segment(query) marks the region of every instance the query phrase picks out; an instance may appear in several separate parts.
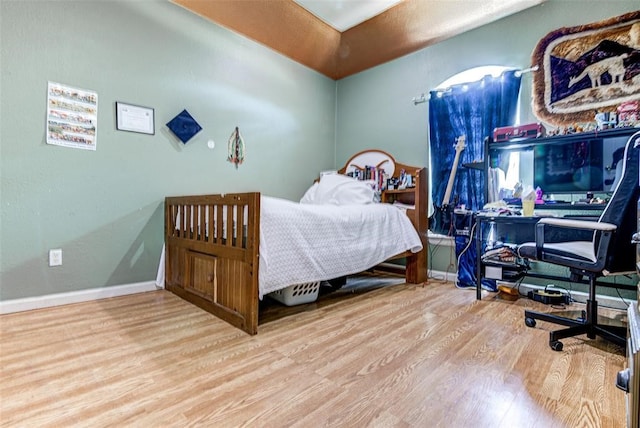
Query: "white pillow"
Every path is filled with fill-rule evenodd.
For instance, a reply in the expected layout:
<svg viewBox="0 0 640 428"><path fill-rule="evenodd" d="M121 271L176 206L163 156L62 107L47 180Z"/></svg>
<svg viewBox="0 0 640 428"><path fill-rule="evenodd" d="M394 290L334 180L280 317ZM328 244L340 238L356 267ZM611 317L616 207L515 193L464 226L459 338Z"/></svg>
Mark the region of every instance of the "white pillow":
<svg viewBox="0 0 640 428"><path fill-rule="evenodd" d="M343 175L332 174L322 176L319 182L311 186L300 201L301 203L343 205L356 204L368 204L374 202L374 192L369 183Z"/></svg>
<svg viewBox="0 0 640 428"><path fill-rule="evenodd" d="M319 183L315 182L305 193L302 198L301 197L300 203L305 204L313 204L315 203L316 193Z"/></svg>

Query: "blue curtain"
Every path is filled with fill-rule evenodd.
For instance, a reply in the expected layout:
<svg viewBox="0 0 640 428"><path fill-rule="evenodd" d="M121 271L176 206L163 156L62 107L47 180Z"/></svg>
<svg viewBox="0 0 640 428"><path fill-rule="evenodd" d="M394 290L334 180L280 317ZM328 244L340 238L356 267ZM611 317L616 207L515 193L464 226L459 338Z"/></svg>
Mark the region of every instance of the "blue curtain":
<svg viewBox="0 0 640 428"><path fill-rule="evenodd" d="M486 155L484 151L484 139L491 136L495 127L514 125L516 117L518 96L520 88L521 75L513 70L504 73L499 77L488 76L477 82L453 87L443 92L431 91L429 103L430 151L432 178L432 202L437 208L441 206L454 160L456 139L462 135L466 135L466 148L462 151L451 196L459 198L459 204L465 204L468 209L477 210L484 206L485 176L484 171L461 167L462 164L483 160Z"/></svg>

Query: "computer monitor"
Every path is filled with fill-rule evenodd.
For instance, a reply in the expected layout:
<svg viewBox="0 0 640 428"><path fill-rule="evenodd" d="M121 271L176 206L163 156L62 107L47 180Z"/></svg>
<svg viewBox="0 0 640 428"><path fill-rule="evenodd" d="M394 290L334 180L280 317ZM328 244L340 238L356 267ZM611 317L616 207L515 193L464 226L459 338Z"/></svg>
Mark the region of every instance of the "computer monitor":
<svg viewBox="0 0 640 428"><path fill-rule="evenodd" d="M615 137L604 140L600 138L593 138L568 142L552 142L534 146L534 186L540 187L545 194L556 193L599 193L612 191L616 181L616 174L620 174L620 166L627 137Z"/></svg>

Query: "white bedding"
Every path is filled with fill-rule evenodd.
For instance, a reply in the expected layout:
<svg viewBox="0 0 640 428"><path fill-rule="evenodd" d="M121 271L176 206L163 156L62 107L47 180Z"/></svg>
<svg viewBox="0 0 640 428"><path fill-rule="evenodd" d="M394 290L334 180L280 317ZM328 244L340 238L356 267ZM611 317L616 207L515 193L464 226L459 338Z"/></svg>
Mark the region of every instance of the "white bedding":
<svg viewBox="0 0 640 428"><path fill-rule="evenodd" d="M344 176L333 175L323 177L307 191L300 203L261 195L259 262L259 296L261 300L265 294L293 285L331 279L350 274L361 272L405 251L419 252L423 247L419 236L405 212L407 207L373 202L374 193L369 184ZM210 218L219 218L215 213L211 217L207 206L204 214L192 210L188 227L198 235L207 231ZM157 278L158 285L164 284L164 260L161 260ZM227 207L223 207L222 236L226 236ZM236 232L238 214L234 208L233 236ZM203 216L207 226L202 232L200 221ZM247 223L247 213L243 212L243 224ZM180 223L180 211L175 222ZM219 226L214 223L214 231Z"/></svg>
<svg viewBox="0 0 640 428"><path fill-rule="evenodd" d="M423 248L417 232L403 210L390 204L372 204L324 205L302 204L278 198L261 196L260 238L259 293L261 299L266 294L294 284L324 280L363 271L407 250L417 252Z"/></svg>

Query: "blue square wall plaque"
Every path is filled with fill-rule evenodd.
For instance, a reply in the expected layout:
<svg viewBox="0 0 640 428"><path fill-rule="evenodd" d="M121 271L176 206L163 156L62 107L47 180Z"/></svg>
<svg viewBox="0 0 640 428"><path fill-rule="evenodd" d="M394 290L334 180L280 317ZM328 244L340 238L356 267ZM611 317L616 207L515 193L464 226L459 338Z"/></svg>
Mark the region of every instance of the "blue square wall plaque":
<svg viewBox="0 0 640 428"><path fill-rule="evenodd" d="M202 129L202 128L190 114L185 109L166 124L169 129L185 144Z"/></svg>

